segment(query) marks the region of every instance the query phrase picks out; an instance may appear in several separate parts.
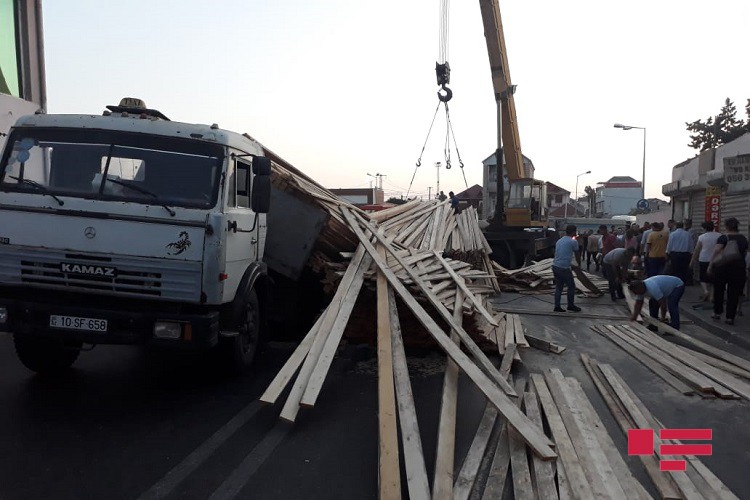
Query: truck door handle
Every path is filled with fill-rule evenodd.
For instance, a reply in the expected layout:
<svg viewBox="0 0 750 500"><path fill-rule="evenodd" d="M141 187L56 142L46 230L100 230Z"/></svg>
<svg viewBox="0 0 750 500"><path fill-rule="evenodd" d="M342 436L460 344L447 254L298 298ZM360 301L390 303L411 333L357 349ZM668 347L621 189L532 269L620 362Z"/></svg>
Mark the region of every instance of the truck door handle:
<svg viewBox="0 0 750 500"><path fill-rule="evenodd" d="M252 237L251 240L251 244L255 244L257 243L257 239L254 237Z"/></svg>
<svg viewBox="0 0 750 500"><path fill-rule="evenodd" d="M230 230L234 233L238 232L237 231L237 221L228 221L228 230Z"/></svg>

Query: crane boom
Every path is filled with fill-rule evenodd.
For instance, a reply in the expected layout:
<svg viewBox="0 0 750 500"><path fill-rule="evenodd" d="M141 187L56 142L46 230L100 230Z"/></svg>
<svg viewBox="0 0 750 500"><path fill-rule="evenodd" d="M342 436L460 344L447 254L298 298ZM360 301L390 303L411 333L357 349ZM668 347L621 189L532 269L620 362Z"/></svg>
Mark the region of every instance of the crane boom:
<svg viewBox="0 0 750 500"><path fill-rule="evenodd" d="M525 177L517 120L513 95L515 87L511 83L507 54L498 0L479 0L481 10L495 96L498 106L498 152L502 149L504 154L508 177L511 181L520 179ZM498 154L497 162L500 167L502 161Z"/></svg>

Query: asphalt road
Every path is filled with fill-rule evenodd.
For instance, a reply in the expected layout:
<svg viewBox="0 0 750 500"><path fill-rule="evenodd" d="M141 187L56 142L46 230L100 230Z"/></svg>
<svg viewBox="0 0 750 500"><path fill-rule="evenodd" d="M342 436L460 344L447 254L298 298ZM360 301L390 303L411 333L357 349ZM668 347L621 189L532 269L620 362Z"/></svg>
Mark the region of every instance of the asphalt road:
<svg viewBox="0 0 750 500"><path fill-rule="evenodd" d="M236 379L220 375L211 361L193 356L154 360L140 349L104 345L82 355L68 375L51 380L34 375L16 360L10 335L0 334L0 435L0 498L109 498L251 498L286 499L377 498L377 381L374 360L356 361L349 356L362 351L349 350L334 363L316 408L303 410L294 426L279 422L280 405L264 406L256 401L292 349L290 344L276 344L265 350L252 371ZM566 375L578 378L621 450L626 450L625 436L613 420L577 357L580 351L613 365L658 418L671 427L713 427L714 455L704 461L740 498L750 498L750 452L745 445L750 442L750 404L745 401L706 400L680 395L614 345L588 329L596 320L524 316L525 327L538 333L554 335L554 340L569 347L561 356L530 349L522 353L526 368L536 372L555 365ZM410 367L428 472L432 475L443 362L436 353L410 353ZM484 408L484 401L469 380L460 379L456 468L460 466ZM519 308L548 310L547 298L519 297L507 293L499 300ZM588 310L619 312L600 298L580 304ZM637 459L627 462L650 491L654 492Z"/></svg>

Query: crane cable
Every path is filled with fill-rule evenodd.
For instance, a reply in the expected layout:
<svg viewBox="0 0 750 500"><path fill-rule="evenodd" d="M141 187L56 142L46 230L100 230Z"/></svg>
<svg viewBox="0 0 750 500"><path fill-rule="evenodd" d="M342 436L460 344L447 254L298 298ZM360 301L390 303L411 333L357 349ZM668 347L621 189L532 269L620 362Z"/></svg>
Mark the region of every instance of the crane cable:
<svg viewBox="0 0 750 500"><path fill-rule="evenodd" d="M448 102L452 99L453 91L447 86L450 82L450 66L448 62L448 49L449 27L448 19L449 7L449 0L441 0L439 15L439 43L438 60L435 67L437 82L440 87L437 93L438 103L417 162L407 193L407 198L414 182L417 170L421 165L421 161L441 104L445 104L446 130L444 146L444 153L446 169L451 169L451 139L452 139L466 186L468 189L468 183L465 176L464 165L461 159L450 117Z"/></svg>

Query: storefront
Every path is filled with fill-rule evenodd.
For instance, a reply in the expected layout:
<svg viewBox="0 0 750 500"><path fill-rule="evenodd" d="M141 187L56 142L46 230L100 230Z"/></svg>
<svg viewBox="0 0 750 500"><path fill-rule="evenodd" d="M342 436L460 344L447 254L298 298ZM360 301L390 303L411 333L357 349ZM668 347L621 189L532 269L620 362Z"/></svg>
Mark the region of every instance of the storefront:
<svg viewBox="0 0 750 500"><path fill-rule="evenodd" d="M739 220L740 232L744 234L750 234L750 154L735 155L737 156L723 158L724 173L723 178L724 183L723 194L721 198L721 219L724 221L731 216Z"/></svg>

